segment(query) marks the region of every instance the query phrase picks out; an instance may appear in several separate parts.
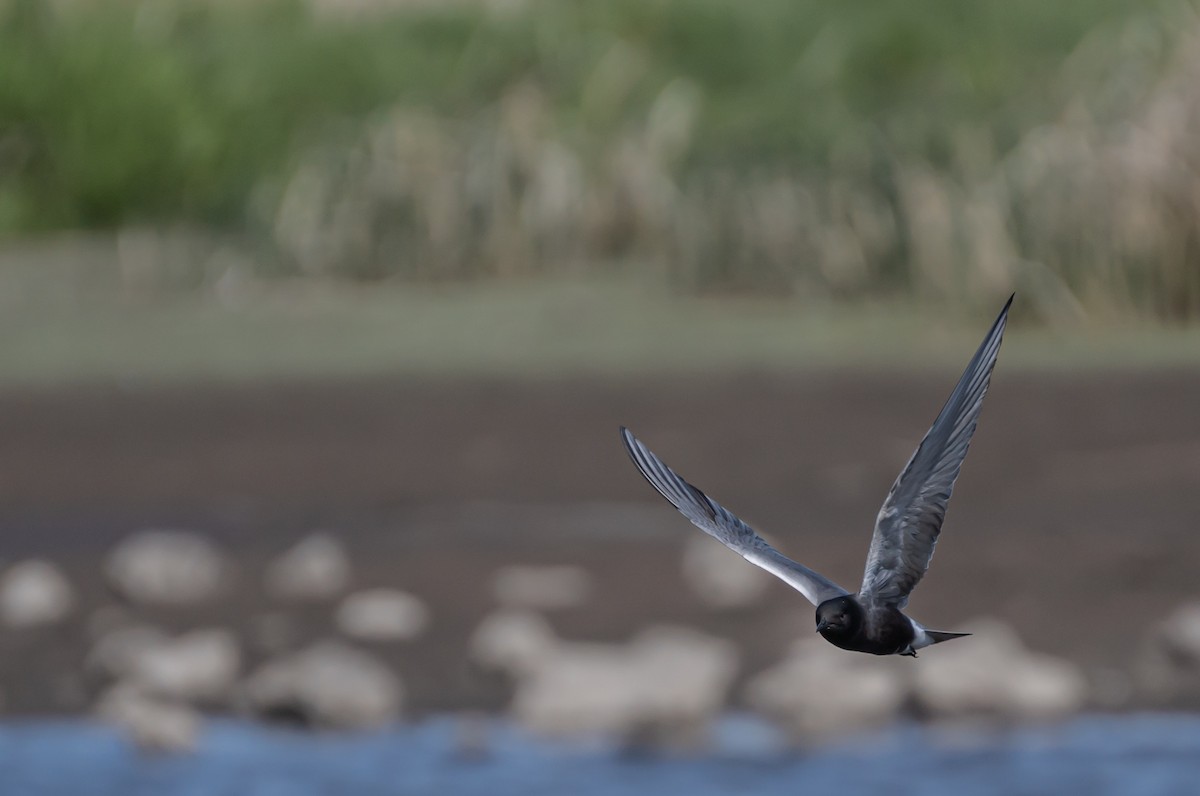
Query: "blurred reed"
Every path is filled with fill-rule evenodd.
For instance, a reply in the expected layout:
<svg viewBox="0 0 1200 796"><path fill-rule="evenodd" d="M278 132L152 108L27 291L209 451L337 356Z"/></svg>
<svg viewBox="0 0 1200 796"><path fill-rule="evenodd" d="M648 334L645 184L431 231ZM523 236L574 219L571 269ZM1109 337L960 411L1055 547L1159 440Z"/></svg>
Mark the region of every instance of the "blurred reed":
<svg viewBox="0 0 1200 796"><path fill-rule="evenodd" d="M386 62L430 74L422 91L395 86L361 90L332 134L301 136L300 146L284 147L284 134L260 144L284 152L246 188L237 224L266 247L249 262L252 270L350 280L407 279L427 281L595 274L658 268L683 290L828 297L911 296L989 306L1013 288L1027 291L1051 318L1132 316L1182 322L1200 317L1200 143L1192 133L1200 116L1200 17L1188 2L1118 15L1109 6L1072 7L1080 33L1064 29L1034 61L1042 73L1004 62L1023 55L1018 46L980 46L986 54L958 52L975 45L948 5L930 0L900 16L823 18L810 3L768 3L749 11L735 3L574 4L501 3L403 11L420 21L418 36L373 4L323 4L322 25L340 32L361 24L410 34L396 44L418 46L450 74L438 77L414 60ZM1021 3L976 38L1016 40L1041 23L1032 4ZM806 25L814 29L790 46L785 34ZM21 137L9 130L0 141L19 150ZM118 225L140 220L137 212L113 217ZM439 35L453 59L431 44ZM336 82L312 90L337 94Z"/></svg>
<svg viewBox="0 0 1200 796"><path fill-rule="evenodd" d="M1014 289L1025 289L1053 317L1075 318L1082 310L1186 321L1200 315L1200 140L1191 134L1200 118L1200 20L1187 5L1157 20L1132 23L1118 36L1085 40L1054 79L1068 84L1070 98L1057 118L1023 132L1003 153L985 129L964 124L952 131L950 158L942 164L855 142L845 153L834 147L828 168L796 169L762 164L746 169L689 162L705 92L687 79L672 80L652 99L643 117L589 150L549 110L549 101L531 80L510 87L496 105L459 122L402 108L377 116L356 144L310 152L288 183L274 217L275 240L305 274L431 279L518 276L620 268L622 263L657 263L687 290L814 294L837 298L900 292L986 304ZM619 42L598 72L635 57Z"/></svg>

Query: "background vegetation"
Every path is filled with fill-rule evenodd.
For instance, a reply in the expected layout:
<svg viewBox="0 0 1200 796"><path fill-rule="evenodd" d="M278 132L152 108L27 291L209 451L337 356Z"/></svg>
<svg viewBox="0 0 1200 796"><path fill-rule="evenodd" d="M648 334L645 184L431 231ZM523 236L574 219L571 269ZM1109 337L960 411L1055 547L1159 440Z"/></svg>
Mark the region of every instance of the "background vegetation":
<svg viewBox="0 0 1200 796"><path fill-rule="evenodd" d="M546 0L475 2L108 0L86 3L4 0L0 8L0 258L12 310L53 282L137 296L177 291L245 304L282 279L414 286L481 280L664 278L678 295L794 296L807 305L891 301L985 315L1013 288L1030 297L1022 311L1054 324L1194 321L1200 314L1200 138L1200 20L1193 5L1106 0L1021 1L975 7L950 0L860 5L801 0Z"/></svg>
<svg viewBox="0 0 1200 796"><path fill-rule="evenodd" d="M1143 4L1105 0L1048 5L1027 0L972 10L948 0L924 0L903 6L831 6L811 0L746 4L717 0L654 2L537 2L501 14L481 4L434 4L373 9L357 17L333 20L302 3L105 2L74 5L8 0L0 20L0 116L6 152L2 228L9 234L42 229L184 219L227 224L241 219L256 185L280 175L303 149L392 106L422 108L450 119L474 120L522 81L537 86L554 118L575 145L598 145L640 123L671 81L686 79L699 93L696 124L685 154L687 167L778 165L827 169L837 158L870 157L875 147L947 165L963 125L995 135L997 147L1010 149L1029 125L1057 115L1065 98L1050 76L1097 25L1109 35L1141 10Z"/></svg>

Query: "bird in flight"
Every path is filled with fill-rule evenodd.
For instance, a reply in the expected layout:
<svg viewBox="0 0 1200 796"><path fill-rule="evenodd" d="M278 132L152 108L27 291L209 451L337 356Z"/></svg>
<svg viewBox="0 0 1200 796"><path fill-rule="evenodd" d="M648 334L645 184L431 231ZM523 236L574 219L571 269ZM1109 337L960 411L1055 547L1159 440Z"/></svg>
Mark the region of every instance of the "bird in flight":
<svg viewBox="0 0 1200 796"><path fill-rule="evenodd" d="M893 485L877 517L860 590L856 596L815 571L782 555L743 521L675 473L626 428L620 430L630 458L653 487L695 525L748 560L788 583L816 606L816 630L829 642L843 649L880 655L905 655L915 657L918 649L970 634L930 630L903 614L909 595L926 572L937 541L951 494L977 423L1002 340L1011 303L1011 296L969 363L936 420Z"/></svg>

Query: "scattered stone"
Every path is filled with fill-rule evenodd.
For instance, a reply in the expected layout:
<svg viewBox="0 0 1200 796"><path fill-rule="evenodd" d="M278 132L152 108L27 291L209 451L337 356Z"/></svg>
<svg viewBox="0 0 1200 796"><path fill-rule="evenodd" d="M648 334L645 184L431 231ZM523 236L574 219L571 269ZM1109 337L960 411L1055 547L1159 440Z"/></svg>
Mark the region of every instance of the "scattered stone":
<svg viewBox="0 0 1200 796"><path fill-rule="evenodd" d="M1200 667L1200 603L1183 606L1174 611L1162 624L1157 633L1158 641L1169 654L1182 665Z"/></svg>
<svg viewBox="0 0 1200 796"><path fill-rule="evenodd" d="M351 564L342 544L335 538L327 534L314 534L302 540L270 564L265 575L265 586L269 594L278 599L298 601L318 601L332 598L344 590L350 581Z"/></svg>
<svg viewBox="0 0 1200 796"><path fill-rule="evenodd" d="M399 717L404 693L398 676L373 656L335 641L323 641L297 653L263 664L244 685L243 696L248 707L258 715L269 718L286 718L310 726L345 729L365 729L383 726Z"/></svg>
<svg viewBox="0 0 1200 796"><path fill-rule="evenodd" d="M420 634L428 624L429 612L425 604L417 597L398 590L379 588L356 593L347 597L339 607L335 620L340 631L350 637L366 641L377 641L381 642L411 639Z"/></svg>
<svg viewBox="0 0 1200 796"><path fill-rule="evenodd" d="M469 642L470 657L476 662L488 667L505 671L515 675L532 671L557 643L553 629L543 617L532 612L516 611L502 611L488 615L474 631Z"/></svg>
<svg viewBox="0 0 1200 796"><path fill-rule="evenodd" d="M567 565L553 566L513 565L500 568L494 575L492 586L495 599L504 607L516 609L552 610L578 606L586 601L592 590L591 576L580 567Z"/></svg>
<svg viewBox="0 0 1200 796"><path fill-rule="evenodd" d="M119 683L108 690L97 703L96 711L99 717L123 730L140 749L150 752L180 753L193 751L197 745L203 721L199 713L186 706L148 696L131 684Z"/></svg>
<svg viewBox="0 0 1200 796"><path fill-rule="evenodd" d="M746 607L759 601L767 590L771 576L758 567L752 565L715 540L702 535L691 535L685 547L682 563L683 574L686 582L697 598L713 607L724 609Z"/></svg>
<svg viewBox="0 0 1200 796"><path fill-rule="evenodd" d="M110 630L98 639L86 657L84 664L86 673L114 680L122 679L132 672L138 660L149 651L169 643L171 638L160 629L147 625L133 625Z"/></svg>
<svg viewBox="0 0 1200 796"><path fill-rule="evenodd" d="M1135 668L1136 689L1152 703L1177 707L1200 707L1200 602L1181 606L1173 612L1157 627L1141 649Z"/></svg>
<svg viewBox="0 0 1200 796"><path fill-rule="evenodd" d="M37 560L31 560L15 564L7 569L0 578L0 620L9 627L22 628L58 623L69 615L74 605L73 589L58 567L48 562Z"/></svg>
<svg viewBox="0 0 1200 796"><path fill-rule="evenodd" d="M1014 720L1044 720L1063 716L1083 708L1088 694L1086 678L1076 666L1064 660L1028 651L1010 626L997 620L984 619L967 623L974 636L952 642L922 654L921 663L914 671L913 698L917 710L933 718L986 717Z"/></svg>
<svg viewBox="0 0 1200 796"><path fill-rule="evenodd" d="M91 675L126 683L148 697L209 705L226 703L240 669L241 653L235 636L227 630L215 629L191 631L174 639L155 627L138 625L113 630L97 641L85 660L85 670Z"/></svg>
<svg viewBox="0 0 1200 796"><path fill-rule="evenodd" d="M551 736L585 734L599 734L656 745L691 746L703 740L712 717L723 707L728 687L738 668L738 654L733 644L686 628L654 627L641 632L627 646L586 643L556 644L533 669L519 679L512 709L518 721L534 732Z"/></svg>
<svg viewBox="0 0 1200 796"><path fill-rule="evenodd" d="M129 674L130 680L148 695L163 697L194 704L220 704L227 700L238 675L241 657L237 640L231 632L221 629L210 629L189 632L175 639L148 646L133 658Z"/></svg>
<svg viewBox="0 0 1200 796"><path fill-rule="evenodd" d="M883 726L897 718L904 704L906 695L905 673L901 667L910 661L885 659L849 653L834 647L822 639L816 637L795 642L781 662L753 678L747 685L746 698L751 707L777 722L802 742L821 740Z"/></svg>
<svg viewBox="0 0 1200 796"><path fill-rule="evenodd" d="M188 532L167 530L152 530L137 533L123 540L108 557L105 572L115 588L131 600L138 603L172 605L188 605L207 601L216 595L222 584L225 569L222 558L212 543L200 536Z"/></svg>

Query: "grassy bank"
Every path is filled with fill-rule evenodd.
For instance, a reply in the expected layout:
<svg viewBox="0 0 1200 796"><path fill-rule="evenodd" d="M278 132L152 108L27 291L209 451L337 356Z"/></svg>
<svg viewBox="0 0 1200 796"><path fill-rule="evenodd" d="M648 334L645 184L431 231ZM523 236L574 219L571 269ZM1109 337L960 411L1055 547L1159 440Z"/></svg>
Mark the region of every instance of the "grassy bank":
<svg viewBox="0 0 1200 796"><path fill-rule="evenodd" d="M0 261L0 389L88 384L138 385L171 382L240 381L385 376L452 378L553 378L579 376L641 377L651 375L911 368L944 371L949 379L962 366L999 308L999 303L972 315L946 305L905 299L850 303L782 298L681 296L656 280L624 278L580 281L538 279L437 286L396 283L365 285L310 280L226 282L214 293L192 290L139 292L126 289L110 268L111 255L86 238L66 252L24 262ZM1062 370L1108 368L1200 367L1200 335L1193 329L1166 330L1146 323L1047 325L1036 296L1021 295L1004 352L1005 367Z"/></svg>

